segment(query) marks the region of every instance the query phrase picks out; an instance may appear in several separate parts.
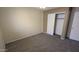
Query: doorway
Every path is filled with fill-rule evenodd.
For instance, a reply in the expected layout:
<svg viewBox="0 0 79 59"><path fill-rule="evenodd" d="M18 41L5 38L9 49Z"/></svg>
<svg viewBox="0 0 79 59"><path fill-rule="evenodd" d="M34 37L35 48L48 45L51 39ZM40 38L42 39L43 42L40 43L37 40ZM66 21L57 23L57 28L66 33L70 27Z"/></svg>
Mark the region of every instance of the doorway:
<svg viewBox="0 0 79 59"><path fill-rule="evenodd" d="M60 35L61 37L63 28L64 20L64 15L65 17L64 12L60 12L62 13L56 13L48 14L47 25L47 34L54 35Z"/></svg>
<svg viewBox="0 0 79 59"><path fill-rule="evenodd" d="M61 37L63 28L64 20L64 15L65 17L64 13L56 13L55 21L54 32L55 35L60 35Z"/></svg>

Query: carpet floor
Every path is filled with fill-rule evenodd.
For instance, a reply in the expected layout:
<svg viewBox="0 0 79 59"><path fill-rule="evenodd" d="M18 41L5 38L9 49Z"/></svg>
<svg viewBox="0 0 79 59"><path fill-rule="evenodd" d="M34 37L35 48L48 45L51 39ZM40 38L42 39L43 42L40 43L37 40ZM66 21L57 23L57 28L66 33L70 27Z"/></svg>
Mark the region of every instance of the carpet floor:
<svg viewBox="0 0 79 59"><path fill-rule="evenodd" d="M7 53L8 52L78 52L79 50L79 42L77 41L67 39L63 40L61 40L59 36L53 36L43 33L29 37L19 40L17 40L17 41L6 44Z"/></svg>

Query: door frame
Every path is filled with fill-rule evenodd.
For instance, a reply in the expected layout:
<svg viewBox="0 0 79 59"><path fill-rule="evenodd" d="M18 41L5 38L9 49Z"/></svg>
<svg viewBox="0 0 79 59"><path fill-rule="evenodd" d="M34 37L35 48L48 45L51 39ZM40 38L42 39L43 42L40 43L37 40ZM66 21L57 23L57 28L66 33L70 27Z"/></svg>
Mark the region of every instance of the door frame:
<svg viewBox="0 0 79 59"><path fill-rule="evenodd" d="M56 20L57 14L61 14L64 13L65 15L65 12L56 12L55 14L55 18L54 29L54 35L62 36L57 34L56 35L56 30L57 18Z"/></svg>

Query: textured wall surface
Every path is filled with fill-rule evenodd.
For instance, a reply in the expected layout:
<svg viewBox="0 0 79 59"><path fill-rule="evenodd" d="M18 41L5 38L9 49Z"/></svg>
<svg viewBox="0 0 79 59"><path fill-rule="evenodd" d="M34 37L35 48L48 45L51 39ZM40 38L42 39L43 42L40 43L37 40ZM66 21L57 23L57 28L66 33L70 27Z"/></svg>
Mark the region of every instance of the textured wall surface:
<svg viewBox="0 0 79 59"><path fill-rule="evenodd" d="M2 29L3 31L3 36L5 43L7 43L15 41L19 39L34 35L39 33L43 32L43 12L40 10L33 8L0 8L1 16L1 21L0 19Z"/></svg>

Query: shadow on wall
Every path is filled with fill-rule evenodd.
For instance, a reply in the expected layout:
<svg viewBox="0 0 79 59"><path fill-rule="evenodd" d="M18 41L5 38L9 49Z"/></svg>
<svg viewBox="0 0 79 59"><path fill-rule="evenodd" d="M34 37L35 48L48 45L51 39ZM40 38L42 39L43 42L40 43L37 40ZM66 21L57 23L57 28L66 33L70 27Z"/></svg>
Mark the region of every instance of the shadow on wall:
<svg viewBox="0 0 79 59"><path fill-rule="evenodd" d="M29 36L37 34L42 32L43 28L42 29L43 23L42 25L43 21L42 23L43 19L43 12L40 10L39 10L32 8L0 8L1 10L2 15L0 16L2 17L1 24L3 26L1 26L3 30L3 34L5 43L8 43L16 40L19 39Z"/></svg>

